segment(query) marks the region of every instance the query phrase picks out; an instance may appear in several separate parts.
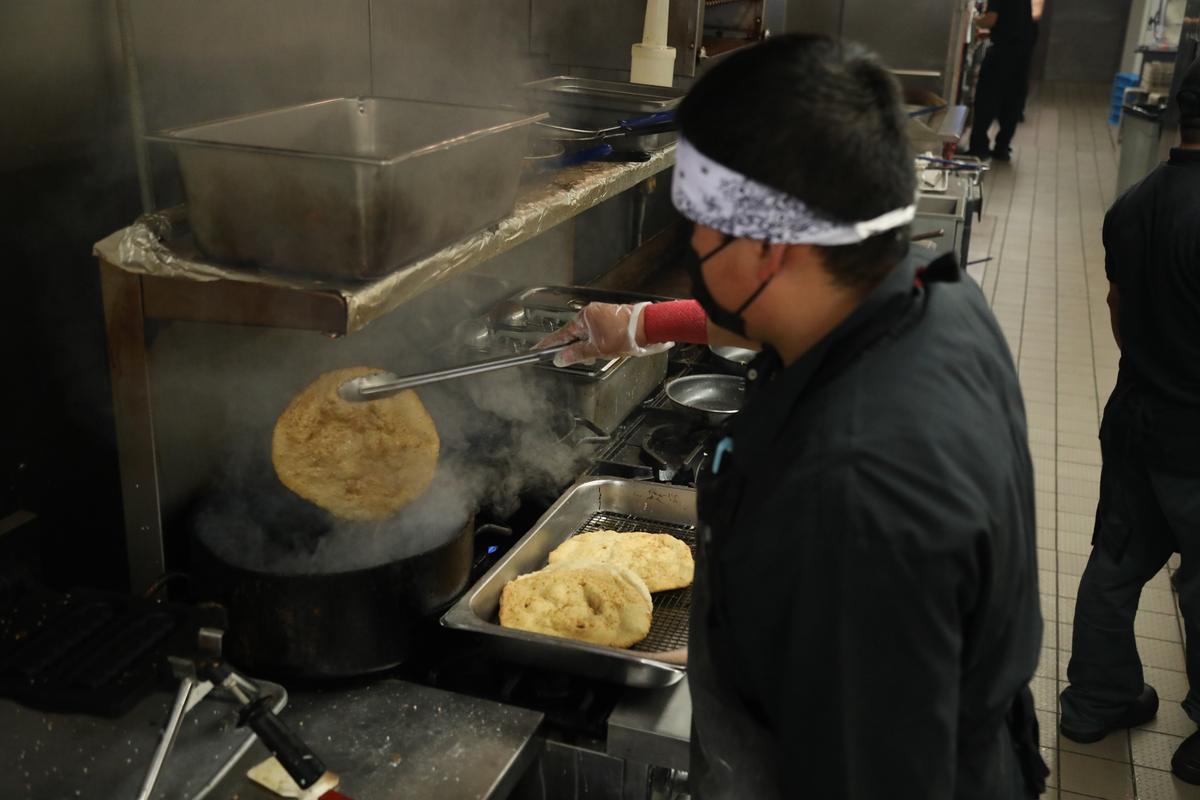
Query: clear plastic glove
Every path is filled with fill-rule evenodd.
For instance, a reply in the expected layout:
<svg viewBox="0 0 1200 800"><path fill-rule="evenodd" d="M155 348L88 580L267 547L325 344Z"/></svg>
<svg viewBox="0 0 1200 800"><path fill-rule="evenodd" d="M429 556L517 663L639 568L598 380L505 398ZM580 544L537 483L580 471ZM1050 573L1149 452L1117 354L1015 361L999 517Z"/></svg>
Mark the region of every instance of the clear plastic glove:
<svg viewBox="0 0 1200 800"><path fill-rule="evenodd" d="M590 364L599 358L614 358L622 356L641 356L661 352L672 347L673 343L662 343L642 346L637 343L637 332L643 310L649 302L634 305L624 304L592 303L584 307L572 321L538 343L534 349L543 349L579 340L574 344L555 355L554 362L556 366L562 367L578 363Z"/></svg>

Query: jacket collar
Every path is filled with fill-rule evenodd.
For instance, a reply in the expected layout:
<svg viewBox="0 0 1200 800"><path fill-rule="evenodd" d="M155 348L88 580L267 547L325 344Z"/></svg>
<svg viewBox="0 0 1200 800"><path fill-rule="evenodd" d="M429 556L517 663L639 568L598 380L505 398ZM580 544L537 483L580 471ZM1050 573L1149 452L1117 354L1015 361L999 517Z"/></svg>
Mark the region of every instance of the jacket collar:
<svg viewBox="0 0 1200 800"><path fill-rule="evenodd" d="M747 405L734 419L731 430L737 443L741 462L746 463L746 456L769 449L822 366L827 362L836 346L861 330L886 307L913 292L918 269L925 265L926 258L910 256L895 267L841 323L791 365L784 367L780 355L768 346L750 365L747 377Z"/></svg>
<svg viewBox="0 0 1200 800"><path fill-rule="evenodd" d="M1192 149L1179 147L1175 147L1170 150L1169 164L1179 166L1196 165L1200 164L1200 149Z"/></svg>

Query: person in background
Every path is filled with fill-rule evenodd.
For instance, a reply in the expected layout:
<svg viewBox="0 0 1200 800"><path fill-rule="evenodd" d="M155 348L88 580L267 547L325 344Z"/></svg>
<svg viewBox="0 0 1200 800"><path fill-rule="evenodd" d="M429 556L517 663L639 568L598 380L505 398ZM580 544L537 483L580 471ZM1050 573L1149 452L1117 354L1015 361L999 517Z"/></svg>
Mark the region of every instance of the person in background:
<svg viewBox="0 0 1200 800"><path fill-rule="evenodd" d="M1020 112L1018 116L1018 123L1025 123L1025 112L1029 91L1032 72L1032 60L1040 29L1040 24L1044 11L1045 0L1031 0L1031 10L1032 24L1026 69L1025 89L1021 99Z"/></svg>
<svg viewBox="0 0 1200 800"><path fill-rule="evenodd" d="M1035 797L1045 785L1029 682L1038 660L1041 639L1032 474L1021 394L1005 341L980 291L948 256L932 261L908 246L909 224L914 217L915 178L898 84L876 59L859 47L813 36L785 35L735 52L700 78L682 101L671 199L692 227L683 258L697 301L630 306L592 304L542 346L583 339L559 355L559 363L646 352L672 341L761 342L762 354L749 366L746 407L717 431L697 483L698 545L687 660L694 723L690 776L696 800L736 800L804 797L852 800L1005 800Z"/></svg>
<svg viewBox="0 0 1200 800"><path fill-rule="evenodd" d="M1077 742L1096 742L1112 731L1141 725L1155 716L1159 703L1155 690L1145 683L1135 639L1135 616L1143 586L1162 569L1173 552L1181 552L1181 566L1176 575L1179 605L1184 619L1189 692L1181 705L1190 718L1200 724L1200 64L1197 60L1186 73L1177 92L1182 144L1171 151L1170 159L1118 198L1106 215L1103 230L1113 335L1121 351L1118 380L1105 408L1100 433L1103 463L1092 550L1079 586L1067 687L1060 697L1062 735ZM1171 762L1174 774L1187 783L1200 784L1200 733L1195 733L1181 742Z"/></svg>
<svg viewBox="0 0 1200 800"><path fill-rule="evenodd" d="M1033 26L1031 0L988 0L987 11L976 20L976 27L987 31L991 43L984 58L976 87L969 151L963 154L998 161L1009 161L1011 157L1011 144L1027 91L1029 66L1032 52ZM991 124L998 121L999 127L994 146L989 142Z"/></svg>

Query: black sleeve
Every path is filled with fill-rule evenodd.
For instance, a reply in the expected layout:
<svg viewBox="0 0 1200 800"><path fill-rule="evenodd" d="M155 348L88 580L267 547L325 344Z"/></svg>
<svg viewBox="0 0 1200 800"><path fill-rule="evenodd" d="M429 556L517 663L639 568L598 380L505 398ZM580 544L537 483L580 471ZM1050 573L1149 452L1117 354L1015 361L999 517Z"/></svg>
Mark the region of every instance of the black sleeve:
<svg viewBox="0 0 1200 800"><path fill-rule="evenodd" d="M1102 230L1102 240L1105 251L1105 271L1109 281L1115 284L1119 284L1116 245L1114 238L1115 230L1115 224L1112 220L1115 206L1105 214Z"/></svg>
<svg viewBox="0 0 1200 800"><path fill-rule="evenodd" d="M1012 6L1012 0L988 0L986 7L986 13L997 13L1002 20L1006 13L1011 14ZM996 21L999 23L999 19Z"/></svg>
<svg viewBox="0 0 1200 800"><path fill-rule="evenodd" d="M731 618L749 623L735 635L741 674L735 683L774 735L783 797L797 796L791 781L801 779L809 796L865 800L950 800L955 782L957 725L963 640L961 625L963 590L975 568L957 545L947 547L940 530L956 524L936 501L913 503L913 496L924 498L918 474L900 475L868 458L792 479L758 518L776 534L750 550L730 554L727 579L742 590L733 594Z"/></svg>

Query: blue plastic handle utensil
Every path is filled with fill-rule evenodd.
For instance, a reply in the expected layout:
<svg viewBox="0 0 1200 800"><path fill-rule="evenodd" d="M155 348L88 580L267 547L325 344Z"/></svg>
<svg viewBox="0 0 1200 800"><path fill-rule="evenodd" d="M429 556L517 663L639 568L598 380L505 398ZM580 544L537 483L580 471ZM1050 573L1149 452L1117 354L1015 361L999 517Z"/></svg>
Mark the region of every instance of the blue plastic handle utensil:
<svg viewBox="0 0 1200 800"><path fill-rule="evenodd" d="M639 117L619 121L617 128L626 131L643 133L645 128L654 127L663 130L669 130L674 129L676 122L676 113L673 109L669 111L659 112Z"/></svg>
<svg viewBox="0 0 1200 800"><path fill-rule="evenodd" d="M552 163L552 167L568 167L577 165L609 156L613 153L614 149L610 144L605 143L594 147L588 148L564 155L556 163Z"/></svg>
<svg viewBox="0 0 1200 800"><path fill-rule="evenodd" d="M942 104L943 105L934 105L923 107L907 113L910 118L915 118L926 115L935 113L946 108L946 105Z"/></svg>

